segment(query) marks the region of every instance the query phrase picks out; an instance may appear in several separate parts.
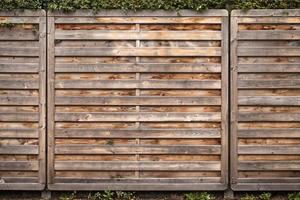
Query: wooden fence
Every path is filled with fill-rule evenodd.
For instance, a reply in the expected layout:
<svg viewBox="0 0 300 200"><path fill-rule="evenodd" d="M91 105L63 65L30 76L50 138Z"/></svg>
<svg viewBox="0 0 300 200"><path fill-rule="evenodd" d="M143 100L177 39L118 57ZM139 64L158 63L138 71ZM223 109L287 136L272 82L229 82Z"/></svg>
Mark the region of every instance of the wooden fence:
<svg viewBox="0 0 300 200"><path fill-rule="evenodd" d="M300 46L300 10L252 10L248 12L233 11L231 19L231 45L232 97L231 102L232 115L231 145L231 187L235 190L300 190Z"/></svg>
<svg viewBox="0 0 300 200"><path fill-rule="evenodd" d="M184 10L179 13L163 11L141 11L136 13L116 11L103 11L96 15L89 11L79 11L67 14L49 12L47 18L44 11L0 12L0 190L44 190L46 179L49 190L224 190L229 187L228 176L233 190L300 190L300 14L300 10L251 10L247 12L233 11L231 18L231 86L228 80L228 16L226 10L212 10L200 13ZM231 87L231 137L228 141L228 89ZM46 113L45 101L47 100L47 146L45 142ZM228 166L228 149L231 145L230 172ZM48 81L46 87L46 63ZM46 171L46 155L47 150L47 176Z"/></svg>
<svg viewBox="0 0 300 200"><path fill-rule="evenodd" d="M46 177L45 171L45 118L46 114L45 110L46 84L45 86L46 76L46 15L44 11L30 11L18 12L0 12L0 190L44 190Z"/></svg>
<svg viewBox="0 0 300 200"><path fill-rule="evenodd" d="M148 12L126 13L116 11L102 12L96 15L91 12L78 11L70 15L50 13L48 19L49 36L48 41L48 143L48 187L53 190L220 190L227 188L227 82L228 16L225 10L212 10L201 14L189 11L175 12Z"/></svg>

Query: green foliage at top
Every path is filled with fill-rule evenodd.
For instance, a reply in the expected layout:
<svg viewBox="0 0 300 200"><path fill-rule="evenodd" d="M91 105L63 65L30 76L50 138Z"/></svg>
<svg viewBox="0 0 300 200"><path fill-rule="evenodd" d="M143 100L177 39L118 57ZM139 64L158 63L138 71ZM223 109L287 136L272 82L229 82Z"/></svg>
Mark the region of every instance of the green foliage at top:
<svg viewBox="0 0 300 200"><path fill-rule="evenodd" d="M42 0L0 0L0 10L5 10L22 9L34 9L32 10L41 9L43 7L42 4Z"/></svg>
<svg viewBox="0 0 300 200"><path fill-rule="evenodd" d="M246 9L244 10L251 9L289 9L300 8L300 0L232 0L231 4L233 9Z"/></svg>
<svg viewBox="0 0 300 200"><path fill-rule="evenodd" d="M132 10L136 11L137 10L146 9L155 10L159 9L168 10L175 10L186 9L197 10L197 11L205 9L213 8L217 9L226 7L226 0L62 0L64 1L58 0L52 0L49 4L49 10L53 10L72 11L76 9L92 9L96 11L103 9L113 9Z"/></svg>
<svg viewBox="0 0 300 200"><path fill-rule="evenodd" d="M275 9L289 9L300 8L300 0L0 0L0 10L25 9L48 9L54 11L58 11L56 10L67 12L73 11L77 9L91 9L95 12L104 9L111 9L134 10L134 11L143 9L158 10L156 9L168 10L172 10L189 9L199 11L206 9Z"/></svg>

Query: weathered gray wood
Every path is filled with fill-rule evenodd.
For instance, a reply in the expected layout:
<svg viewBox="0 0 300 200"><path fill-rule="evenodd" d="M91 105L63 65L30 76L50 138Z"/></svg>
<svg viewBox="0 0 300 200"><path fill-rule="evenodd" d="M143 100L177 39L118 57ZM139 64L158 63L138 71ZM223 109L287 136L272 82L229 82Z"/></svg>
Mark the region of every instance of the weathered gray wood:
<svg viewBox="0 0 300 200"><path fill-rule="evenodd" d="M134 130L119 130L113 129L115 130L99 129L56 129L56 138L154 138L152 139L159 138L197 138L221 138L220 130L216 129L185 129L187 130L169 129L163 130L159 129L155 130L145 130L141 129L137 130L133 129ZM0 131L0 137L1 135L1 129ZM84 135L81 133L84 132Z"/></svg>
<svg viewBox="0 0 300 200"><path fill-rule="evenodd" d="M38 98L36 97L21 96L19 97L10 96L4 97L1 96L0 99L0 105L37 105L38 103Z"/></svg>
<svg viewBox="0 0 300 200"><path fill-rule="evenodd" d="M192 23L201 24L220 24L221 22L221 18L219 17L203 17L199 16L195 17L167 17L169 16L163 17L154 17L156 16L151 17L147 16L143 17L139 16L140 17L127 17L123 15L124 16L106 17L81 17L77 18L71 17L56 17L55 19L55 23L60 24L86 24L93 23L98 24L96 23L103 24L136 24L134 23L141 24L167 24L171 23L178 24L188 24Z"/></svg>
<svg viewBox="0 0 300 200"><path fill-rule="evenodd" d="M298 96L240 96L238 99L238 103L241 105L262 105L260 106L267 105L282 105L299 106L300 104L300 97Z"/></svg>
<svg viewBox="0 0 300 200"><path fill-rule="evenodd" d="M139 73L146 72L188 72L199 73L203 72L208 73L217 73L221 72L221 68L220 64L216 63L213 64L209 63L188 63L190 64L182 63L184 64L172 63L168 64L164 63L159 64L155 63L123 64L79 64L57 63L55 67L55 72L119 72L117 73L124 72L135 72ZM296 67L299 65L295 66Z"/></svg>
<svg viewBox="0 0 300 200"><path fill-rule="evenodd" d="M12 122L17 121L24 121L31 122L29 121L35 122L33 121L38 121L39 117L37 113L23 112L24 113L19 112L17 113L0 113L0 122L8 121Z"/></svg>
<svg viewBox="0 0 300 200"><path fill-rule="evenodd" d="M17 154L24 155L28 154L29 155L33 155L38 154L38 146L36 145L10 145L8 146L0 146L0 154Z"/></svg>
<svg viewBox="0 0 300 200"><path fill-rule="evenodd" d="M96 162L92 161L88 162L73 162L75 161L67 162L69 161L63 162L55 162L55 169L57 170L76 171L80 170L80 171L84 170L119 171L126 171L129 169L133 170L154 171L202 171L200 170L219 171L220 169L220 162L215 161L197 162L140 162L133 161L133 162L124 161L120 162L106 161L102 162L100 161Z"/></svg>
<svg viewBox="0 0 300 200"><path fill-rule="evenodd" d="M76 97L78 96L61 97L57 96L55 99L55 104L58 105L221 105L221 98L219 97L175 97L177 98L171 97L141 97L143 96L135 97Z"/></svg>
<svg viewBox="0 0 300 200"><path fill-rule="evenodd" d="M160 146L155 145L155 146L148 145L142 146L144 145L121 146L97 145L56 145L55 152L57 154L92 154L90 155L99 154L126 154L124 155L133 154L176 154L174 155L181 154L220 154L220 145L210 145L178 146L168 146L158 145Z"/></svg>
<svg viewBox="0 0 300 200"><path fill-rule="evenodd" d="M242 129L238 130L238 137L241 138L300 138L300 133L299 135L300 129L298 128L280 129L271 128L269 129L265 128L267 129Z"/></svg>
<svg viewBox="0 0 300 200"><path fill-rule="evenodd" d="M11 171L37 171L39 169L38 164L38 162L26 161L1 161L0 164L0 170Z"/></svg>
<svg viewBox="0 0 300 200"><path fill-rule="evenodd" d="M300 38L300 31L298 30L275 30L277 31L271 30L243 30L238 32L238 39L241 40L299 40Z"/></svg>
<svg viewBox="0 0 300 200"><path fill-rule="evenodd" d="M217 89L221 88L221 84L219 80L211 81L212 80L196 81L169 81L153 80L149 81L123 80L112 80L114 81L108 80L103 81L95 80L57 80L55 84L55 88L73 89L78 88L91 89L95 88L100 89L100 88L105 89L133 89L137 88L144 89L183 89L187 88L194 89Z"/></svg>
<svg viewBox="0 0 300 200"><path fill-rule="evenodd" d="M17 72L24 73L37 73L39 69L39 68L38 64L34 63L5 63L0 63L0 72L3 73L19 73Z"/></svg>
<svg viewBox="0 0 300 200"><path fill-rule="evenodd" d="M263 48L247 48L241 47L237 49L237 52L238 56L299 56L300 54L300 48L295 47L273 48L275 47L267 48L269 47Z"/></svg>
<svg viewBox="0 0 300 200"><path fill-rule="evenodd" d="M112 121L110 122L119 121L164 121L168 122L175 121L192 122L193 121L220 121L221 117L219 112L213 113L196 113L198 114L181 112L179 113L156 113L154 112L150 113L146 112L136 113L129 113L124 112L120 113L107 113L103 112L93 113L75 113L77 112L69 113L61 113L57 112L55 116L56 121L96 121L101 122Z"/></svg>
<svg viewBox="0 0 300 200"><path fill-rule="evenodd" d="M300 164L300 162L298 161L286 161L288 162L282 161L260 161L254 162L252 161L248 162L244 161L239 163L239 170L246 171L253 171L251 170L258 171L267 171L272 170L276 171L287 170L291 171L294 170L299 170Z"/></svg>
<svg viewBox="0 0 300 200"><path fill-rule="evenodd" d="M239 154L256 154L260 155L267 154L280 154L284 155L293 154L297 155L300 154L300 146L298 145L267 145L263 146L257 145L239 145L239 146L238 150Z"/></svg>
<svg viewBox="0 0 300 200"><path fill-rule="evenodd" d="M286 122L293 121L295 122L300 121L300 114L298 113L253 113L239 112L238 117L239 121L243 122L244 121L274 121L272 122L281 121Z"/></svg>
<svg viewBox="0 0 300 200"><path fill-rule="evenodd" d="M27 57L25 56L31 57L40 55L39 54L39 50L38 48L20 47L14 47L6 48L0 47L0 55L3 56L14 56L19 57L17 56L22 56Z"/></svg>
<svg viewBox="0 0 300 200"><path fill-rule="evenodd" d="M218 31L158 31L136 32L135 30L131 31L116 31L82 30L55 30L55 36L56 40L79 40L83 41L90 40L141 40L139 39L146 40L221 40L221 33Z"/></svg>
<svg viewBox="0 0 300 200"><path fill-rule="evenodd" d="M0 138L38 138L38 133L37 129L5 129L1 128L0 131Z"/></svg>
<svg viewBox="0 0 300 200"><path fill-rule="evenodd" d="M110 47L102 48L94 48L96 47L83 48L55 47L55 55L58 56L221 56L221 52L219 47L212 47L184 48L154 48L156 47L146 48L141 47L139 48L108 48ZM2 52L1 47L0 49L0 55Z"/></svg>
<svg viewBox="0 0 300 200"><path fill-rule="evenodd" d="M300 72L300 65L298 64L289 64L283 63L285 64L238 64L238 72L248 73L255 72L268 72L273 73L278 72L282 73L286 72L287 73L296 72Z"/></svg>

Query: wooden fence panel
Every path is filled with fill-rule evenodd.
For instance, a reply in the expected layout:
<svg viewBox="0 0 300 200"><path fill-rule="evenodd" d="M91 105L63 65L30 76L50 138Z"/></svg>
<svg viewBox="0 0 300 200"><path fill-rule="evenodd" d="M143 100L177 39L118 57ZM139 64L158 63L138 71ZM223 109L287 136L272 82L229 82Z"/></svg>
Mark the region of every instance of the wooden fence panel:
<svg viewBox="0 0 300 200"><path fill-rule="evenodd" d="M232 115L231 156L231 185L234 190L300 190L300 66L300 10L252 10L245 12L237 11L232 11L231 24L231 51L232 99L231 103Z"/></svg>
<svg viewBox="0 0 300 200"><path fill-rule="evenodd" d="M48 187L52 190L223 190L227 188L227 164L228 160L227 143L227 82L228 16L225 10L212 10L201 14L189 11L173 12L149 11L124 14L120 11L104 11L96 15L91 12L78 11L71 14L49 13L48 22L48 136Z"/></svg>
<svg viewBox="0 0 300 200"><path fill-rule="evenodd" d="M46 114L45 110L46 92L46 17L45 11L26 11L4 12L0 12L0 190L44 190L46 177L45 152L45 132Z"/></svg>

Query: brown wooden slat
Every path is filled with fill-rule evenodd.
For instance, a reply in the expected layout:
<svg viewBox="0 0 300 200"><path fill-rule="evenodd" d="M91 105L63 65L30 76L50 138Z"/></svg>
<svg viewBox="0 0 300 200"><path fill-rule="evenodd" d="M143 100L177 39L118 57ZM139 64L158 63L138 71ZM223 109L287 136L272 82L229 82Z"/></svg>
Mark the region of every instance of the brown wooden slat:
<svg viewBox="0 0 300 200"><path fill-rule="evenodd" d="M220 105L221 101L220 97L85 97L72 96L68 97L56 97L55 100L56 105L162 105L216 105Z"/></svg>
<svg viewBox="0 0 300 200"><path fill-rule="evenodd" d="M152 56L150 57L157 56L221 56L221 52L219 47L214 47L182 48L157 48L153 47L145 48L107 48L93 48L91 47L82 49L82 48L59 47L55 47L55 55L58 56L115 56ZM1 48L0 51L1 54Z"/></svg>

